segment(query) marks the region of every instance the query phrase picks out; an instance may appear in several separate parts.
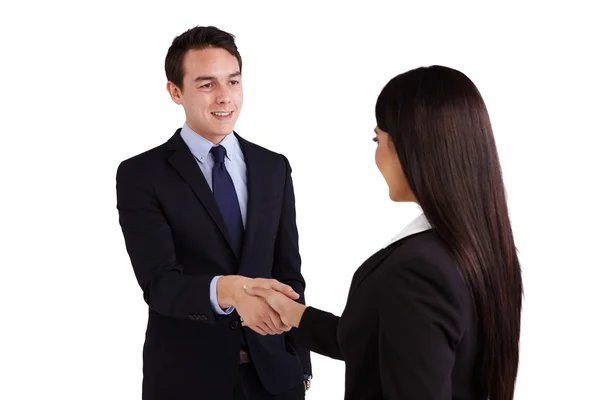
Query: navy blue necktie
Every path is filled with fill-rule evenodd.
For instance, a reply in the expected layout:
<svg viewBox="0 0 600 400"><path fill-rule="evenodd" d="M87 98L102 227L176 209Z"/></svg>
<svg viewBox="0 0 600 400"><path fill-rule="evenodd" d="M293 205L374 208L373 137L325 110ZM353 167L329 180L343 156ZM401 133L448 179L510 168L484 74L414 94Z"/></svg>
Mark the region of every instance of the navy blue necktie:
<svg viewBox="0 0 600 400"><path fill-rule="evenodd" d="M210 149L215 162L212 172L213 186L213 192L226 224L231 238L233 247L239 256L241 249L244 232L243 223L239 204L234 184L227 170L224 162L226 154L226 150L223 146L219 145ZM247 342L244 333L242 329L240 340L242 348L247 348Z"/></svg>
<svg viewBox="0 0 600 400"><path fill-rule="evenodd" d="M227 227L232 242L232 246L239 256L241 250L244 232L242 217L237 196L233 182L226 168L225 163L226 150L223 146L219 145L210 149L215 162L212 172L213 188L213 192Z"/></svg>

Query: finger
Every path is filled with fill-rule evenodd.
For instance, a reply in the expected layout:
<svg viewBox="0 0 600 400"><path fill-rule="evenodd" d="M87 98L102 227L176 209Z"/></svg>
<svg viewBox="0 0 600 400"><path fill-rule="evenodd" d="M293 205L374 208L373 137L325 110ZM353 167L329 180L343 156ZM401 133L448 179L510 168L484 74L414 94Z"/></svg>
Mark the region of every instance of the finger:
<svg viewBox="0 0 600 400"><path fill-rule="evenodd" d="M284 284L274 279L269 280L269 281L271 285L271 288L279 292L284 294L289 297L293 299L297 299L300 297L298 293L294 291L294 289L290 286L286 284Z"/></svg>
<svg viewBox="0 0 600 400"><path fill-rule="evenodd" d="M271 289L266 289L259 287L255 287L245 286L246 292L251 295L263 298L267 303L275 312L279 314L283 311L281 303L285 301L293 301L283 296L281 293L280 293Z"/></svg>
<svg viewBox="0 0 600 400"><path fill-rule="evenodd" d="M260 327L268 333L273 335L282 333L280 331L273 322L270 317L271 316L267 314L262 320Z"/></svg>
<svg viewBox="0 0 600 400"><path fill-rule="evenodd" d="M280 317L276 312L272 311L269 314L270 319L273 325L279 334L284 333L282 332L286 331L287 326L283 323Z"/></svg>
<svg viewBox="0 0 600 400"><path fill-rule="evenodd" d="M275 279L255 278L251 284L247 285L249 287L260 287L264 289L272 289L279 292L284 294L289 297L293 299L297 299L300 297L298 293L296 293L292 287L286 284L283 284Z"/></svg>
<svg viewBox="0 0 600 400"><path fill-rule="evenodd" d="M269 322L265 321L264 321L260 323L259 322L258 327L264 331L269 335L279 335L279 332L272 326L271 325L270 320Z"/></svg>
<svg viewBox="0 0 600 400"><path fill-rule="evenodd" d="M257 286L244 285L244 288L247 294L261 297L266 298L270 292L270 290Z"/></svg>
<svg viewBox="0 0 600 400"><path fill-rule="evenodd" d="M271 335L273 334L267 325L263 322L259 322L257 325L256 323L257 333L260 329L260 332L262 332L266 335Z"/></svg>
<svg viewBox="0 0 600 400"><path fill-rule="evenodd" d="M263 336L266 336L267 334L261 327L257 325L253 325L253 326L248 327L257 333Z"/></svg>

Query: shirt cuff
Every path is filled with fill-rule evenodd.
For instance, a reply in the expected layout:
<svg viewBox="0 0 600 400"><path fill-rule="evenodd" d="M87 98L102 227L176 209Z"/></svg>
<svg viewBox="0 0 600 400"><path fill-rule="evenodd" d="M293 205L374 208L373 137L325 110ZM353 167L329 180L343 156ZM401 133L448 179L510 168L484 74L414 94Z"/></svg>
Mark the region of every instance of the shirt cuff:
<svg viewBox="0 0 600 400"><path fill-rule="evenodd" d="M217 290L217 285L218 279L223 276L216 276L211 280L210 287L210 301L213 309L216 314L221 315L227 315L232 313L235 307L231 306L228 309L224 310L220 307L218 303Z"/></svg>

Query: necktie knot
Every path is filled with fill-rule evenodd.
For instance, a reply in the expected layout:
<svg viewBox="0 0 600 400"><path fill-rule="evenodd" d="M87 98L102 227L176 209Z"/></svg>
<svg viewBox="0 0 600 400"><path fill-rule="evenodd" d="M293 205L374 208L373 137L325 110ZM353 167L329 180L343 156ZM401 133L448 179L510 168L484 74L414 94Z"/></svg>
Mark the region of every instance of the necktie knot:
<svg viewBox="0 0 600 400"><path fill-rule="evenodd" d="M224 161L226 154L226 150L223 146L220 145L212 147L210 151L216 163L220 164L224 163Z"/></svg>

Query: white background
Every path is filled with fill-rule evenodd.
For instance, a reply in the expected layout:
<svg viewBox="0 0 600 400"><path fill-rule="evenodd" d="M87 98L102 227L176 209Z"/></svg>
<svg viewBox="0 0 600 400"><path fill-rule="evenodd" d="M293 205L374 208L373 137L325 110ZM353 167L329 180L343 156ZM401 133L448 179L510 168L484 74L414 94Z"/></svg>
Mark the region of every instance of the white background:
<svg viewBox="0 0 600 400"><path fill-rule="evenodd" d="M235 34L244 62L245 104L236 130L244 137L289 156L296 189L301 251L309 304L337 313L342 312L353 272L365 259L389 240L415 215L415 207L392 203L374 163L374 103L383 85L395 75L421 65L440 64L463 70L478 85L489 107L503 168L515 236L522 263L525 288L521 360L516 399L599 399L600 347L598 268L598 148L594 144L599 134L598 13L592 11L592 2L535 3L520 1L514 5L490 6L451 2L452 6L426 2L368 1L361 7L331 2L211 2L136 2L2 2L0 9L2 103L0 108L2 203L0 399L140 399L142 345L147 311L127 256L115 206L115 173L119 161L165 142L184 121L182 109L171 102L165 88L164 57L172 39L192 26L212 24ZM307 399L342 399L344 363L313 355L315 378Z"/></svg>

